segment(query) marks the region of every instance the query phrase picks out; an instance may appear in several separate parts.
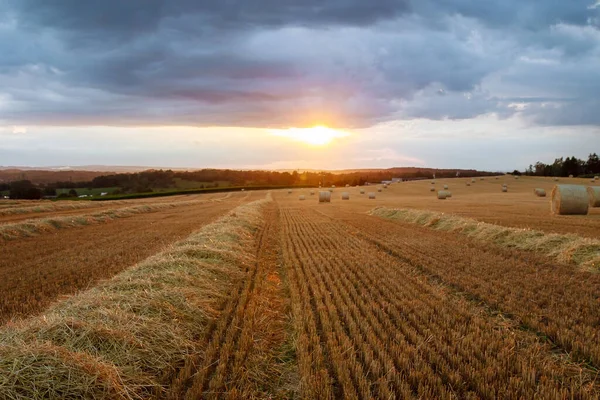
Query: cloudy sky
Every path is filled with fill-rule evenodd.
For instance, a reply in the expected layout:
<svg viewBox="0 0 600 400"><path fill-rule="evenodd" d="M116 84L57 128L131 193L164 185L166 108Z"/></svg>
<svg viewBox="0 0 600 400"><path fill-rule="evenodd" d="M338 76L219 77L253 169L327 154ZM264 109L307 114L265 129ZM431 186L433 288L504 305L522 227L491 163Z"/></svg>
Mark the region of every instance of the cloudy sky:
<svg viewBox="0 0 600 400"><path fill-rule="evenodd" d="M273 168L344 168L410 166L452 167L503 170L522 169L537 160L552 162L555 157L600 152L600 0L541 1L395 0L101 0L0 0L0 165L32 166L100 164L187 167ZM325 125L334 130L308 128Z"/></svg>

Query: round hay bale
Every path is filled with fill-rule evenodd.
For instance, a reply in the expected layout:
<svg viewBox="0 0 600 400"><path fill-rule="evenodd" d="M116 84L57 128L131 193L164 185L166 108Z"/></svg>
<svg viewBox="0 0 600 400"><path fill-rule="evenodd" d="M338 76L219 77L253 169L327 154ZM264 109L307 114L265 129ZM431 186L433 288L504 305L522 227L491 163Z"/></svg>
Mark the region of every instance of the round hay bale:
<svg viewBox="0 0 600 400"><path fill-rule="evenodd" d="M591 179L591 182L594 183L595 181L595 179Z"/></svg>
<svg viewBox="0 0 600 400"><path fill-rule="evenodd" d="M497 180L500 178L497 176L494 178Z"/></svg>
<svg viewBox="0 0 600 400"><path fill-rule="evenodd" d="M292 190L288 190L288 194L292 194Z"/></svg>
<svg viewBox="0 0 600 400"><path fill-rule="evenodd" d="M446 185L443 185L443 189L446 190L448 190L448 185L444 184Z"/></svg>
<svg viewBox="0 0 600 400"><path fill-rule="evenodd" d="M305 195L301 195L298 197L300 198L298 199L302 201L305 200Z"/></svg>
<svg viewBox="0 0 600 400"><path fill-rule="evenodd" d="M546 191L544 189L540 188L536 188L533 190L535 195L539 197L546 197Z"/></svg>
<svg viewBox="0 0 600 400"><path fill-rule="evenodd" d="M468 182L467 180L466 185L467 186L471 186L471 182Z"/></svg>
<svg viewBox="0 0 600 400"><path fill-rule="evenodd" d="M327 191L320 191L319 194L319 203L330 202L331 200L331 192Z"/></svg>
<svg viewBox="0 0 600 400"><path fill-rule="evenodd" d="M346 183L345 187L349 187L351 185L347 184Z"/></svg>
<svg viewBox="0 0 600 400"><path fill-rule="evenodd" d="M555 185L551 194L551 209L554 215L588 215L589 199L586 187L581 185Z"/></svg>
<svg viewBox="0 0 600 400"><path fill-rule="evenodd" d="M588 186L587 189L588 194L589 198L589 206L592 207L600 207L600 187L596 186L594 187Z"/></svg>
<svg viewBox="0 0 600 400"><path fill-rule="evenodd" d="M310 195L313 196L311 195L315 195L315 191L310 191Z"/></svg>
<svg viewBox="0 0 600 400"><path fill-rule="evenodd" d="M387 189L388 187L387 183L386 185L385 183L383 186L384 189Z"/></svg>
<svg viewBox="0 0 600 400"><path fill-rule="evenodd" d="M476 181L473 177L471 180L471 183L475 183Z"/></svg>
<svg viewBox="0 0 600 400"><path fill-rule="evenodd" d="M343 192L341 195L341 199L344 200L349 200L350 198L350 194L347 192Z"/></svg>
<svg viewBox="0 0 600 400"><path fill-rule="evenodd" d="M328 190L330 193L334 191L333 188L329 188Z"/></svg>
<svg viewBox="0 0 600 400"><path fill-rule="evenodd" d="M245 191L244 187L243 189L242 187L241 191Z"/></svg>
<svg viewBox="0 0 600 400"><path fill-rule="evenodd" d="M442 190L441 190L437 192L437 198L440 199L446 199L447 197L446 193L447 193L446 191Z"/></svg>
<svg viewBox="0 0 600 400"><path fill-rule="evenodd" d="M331 188L335 188L337 186L333 185L332 184Z"/></svg>
<svg viewBox="0 0 600 400"><path fill-rule="evenodd" d="M479 179L482 181L485 179L482 177Z"/></svg>
<svg viewBox="0 0 600 400"><path fill-rule="evenodd" d="M596 180L600 179L600 177L598 176L594 176L595 181Z"/></svg>
<svg viewBox="0 0 600 400"><path fill-rule="evenodd" d="M502 188L502 192L507 192L508 190L507 186L503 186Z"/></svg>
<svg viewBox="0 0 600 400"><path fill-rule="evenodd" d="M560 180L558 179L560 178L555 177L554 180L555 182Z"/></svg>
<svg viewBox="0 0 600 400"><path fill-rule="evenodd" d="M431 184L434 185L435 183L435 181L431 181Z"/></svg>
<svg viewBox="0 0 600 400"><path fill-rule="evenodd" d="M378 188L377 190L378 192L382 192L382 188Z"/></svg>
<svg viewBox="0 0 600 400"><path fill-rule="evenodd" d="M369 192L368 195L368 199L375 199L376 197L375 193L373 192Z"/></svg>
<svg viewBox="0 0 600 400"><path fill-rule="evenodd" d="M570 173L569 178L573 178L573 175L571 174Z"/></svg>
<svg viewBox="0 0 600 400"><path fill-rule="evenodd" d="M430 191L433 192L435 191L435 188L434 187L430 187Z"/></svg>
<svg viewBox="0 0 600 400"><path fill-rule="evenodd" d="M365 190L364 189L360 189L360 194L365 194Z"/></svg>

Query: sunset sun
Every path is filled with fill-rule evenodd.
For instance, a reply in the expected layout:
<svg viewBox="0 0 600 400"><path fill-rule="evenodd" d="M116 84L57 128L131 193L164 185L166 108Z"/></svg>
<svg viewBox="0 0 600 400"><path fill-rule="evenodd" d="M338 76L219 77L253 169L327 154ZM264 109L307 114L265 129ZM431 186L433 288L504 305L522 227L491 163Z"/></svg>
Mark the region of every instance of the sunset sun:
<svg viewBox="0 0 600 400"><path fill-rule="evenodd" d="M311 145L316 146L323 146L329 144L335 139L341 138L349 136L349 133L319 125L309 128L290 128L282 130L270 130L269 132L274 135L284 137Z"/></svg>

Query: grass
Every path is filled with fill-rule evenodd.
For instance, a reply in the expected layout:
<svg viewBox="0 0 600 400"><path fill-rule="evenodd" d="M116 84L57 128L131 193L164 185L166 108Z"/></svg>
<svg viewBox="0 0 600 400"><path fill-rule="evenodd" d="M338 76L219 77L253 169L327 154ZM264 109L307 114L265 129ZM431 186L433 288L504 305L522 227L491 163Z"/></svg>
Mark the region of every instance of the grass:
<svg viewBox="0 0 600 400"><path fill-rule="evenodd" d="M215 199L211 200L198 200L180 201L141 205L112 209L81 215L56 217L33 219L0 225L0 240L13 240L24 237L29 237L44 232L55 230L104 222L120 218L126 218L134 215L162 210L182 206L187 206L204 203L211 201L219 201L223 199Z"/></svg>
<svg viewBox="0 0 600 400"><path fill-rule="evenodd" d="M512 228L478 221L474 219L462 217L426 210L402 209L395 209L383 207L378 207L370 211L370 214L383 218L418 224L435 230L459 233L475 239L493 243L499 246L537 252L561 262L573 263L585 269L600 272L600 241L595 239L587 238L572 234L557 234L528 229Z"/></svg>
<svg viewBox="0 0 600 400"><path fill-rule="evenodd" d="M267 199L244 205L163 252L95 287L56 304L43 315L5 326L0 333L0 392L3 398L18 399L60 398L64 399L97 398L133 399L164 396L167 384L187 357L199 351L197 338L202 334L210 319L216 317L218 305L228 297L235 281L243 278L243 267L254 261L255 255L253 251L254 234L263 222L261 211Z"/></svg>

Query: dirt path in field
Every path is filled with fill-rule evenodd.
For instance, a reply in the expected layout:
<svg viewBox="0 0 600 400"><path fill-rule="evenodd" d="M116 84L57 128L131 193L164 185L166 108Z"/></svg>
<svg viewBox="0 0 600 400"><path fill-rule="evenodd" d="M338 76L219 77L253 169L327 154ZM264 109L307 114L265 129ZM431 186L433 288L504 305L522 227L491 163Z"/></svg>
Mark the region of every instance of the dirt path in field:
<svg viewBox="0 0 600 400"><path fill-rule="evenodd" d="M521 330L518 324L455 292L422 271L410 257L400 257L375 241L402 234L375 219L363 230L366 219L338 213L334 207L309 207L282 207L282 243L285 268L289 272L293 314L296 327L298 362L301 378L301 395L307 398L492 398L560 398L565 397L596 398L598 391L594 373L561 358L565 353L554 353L555 348L539 339L534 332ZM414 242L426 241L417 230L406 232ZM451 271L462 268L452 259L445 261L444 268ZM438 247L426 251L436 254ZM521 294L517 284L514 294Z"/></svg>
<svg viewBox="0 0 600 400"><path fill-rule="evenodd" d="M546 338L563 354L570 354L575 361L585 363L596 370L600 368L600 332L598 325L600 318L600 274L583 271L574 266L551 262L546 258L527 252L503 248L450 233L434 231L429 229L395 221L390 221L362 214L347 213L336 207L322 208L318 211L349 226L353 234L363 238L416 269L425 276L451 289L465 298L483 305L494 313L500 313L524 329Z"/></svg>
<svg viewBox="0 0 600 400"><path fill-rule="evenodd" d="M279 358L286 339L286 328L284 288L279 272L280 251L279 240L279 209L275 203L271 203L265 211L265 224L257 235L256 264L246 266L246 277L240 281L221 311L219 316L209 327L203 341L204 353L197 358L189 360L174 381L169 397L174 399L221 398L286 398L290 389L289 378L291 366Z"/></svg>
<svg viewBox="0 0 600 400"><path fill-rule="evenodd" d="M125 219L119 219L104 223L73 228L2 244L0 258L0 324L16 316L23 316L40 311L61 295L70 294L93 285L97 280L108 278L128 267L158 252L166 246L187 236L242 203L252 201L253 196L232 196L224 201L180 207L152 213L136 215Z"/></svg>

